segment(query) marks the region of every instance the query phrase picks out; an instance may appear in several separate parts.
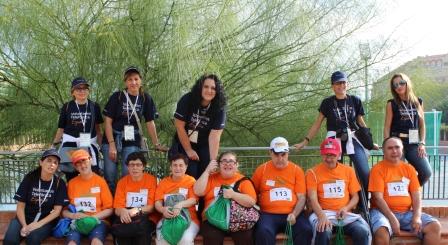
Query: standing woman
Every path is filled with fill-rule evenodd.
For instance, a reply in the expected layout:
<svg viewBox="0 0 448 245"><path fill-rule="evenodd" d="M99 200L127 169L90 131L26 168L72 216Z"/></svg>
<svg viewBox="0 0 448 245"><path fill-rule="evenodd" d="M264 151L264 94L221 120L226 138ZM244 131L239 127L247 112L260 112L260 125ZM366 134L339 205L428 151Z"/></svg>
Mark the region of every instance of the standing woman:
<svg viewBox="0 0 448 245"><path fill-rule="evenodd" d="M187 155L190 160L186 173L196 179L200 177L211 160L216 160L218 153L220 142L220 137L225 126L226 114L225 109L226 103L226 99L222 83L216 75L210 74L205 74L198 79L190 92L181 97L177 105L176 111L174 115L175 119L176 134L173 141L169 154L171 156L180 153Z"/></svg>
<svg viewBox="0 0 448 245"><path fill-rule="evenodd" d="M388 138L392 136L399 137L403 141L404 151L404 156L409 163L414 166L418 173L418 177L421 187L425 184L431 176L432 172L430 165L426 156L425 143L426 134L424 116L424 112L422 99L417 97L413 92L412 83L408 76L402 73L394 74L390 81L390 86L393 99L388 100L386 107L386 113L384 129L384 138Z"/></svg>
<svg viewBox="0 0 448 245"><path fill-rule="evenodd" d="M100 108L98 104L88 99L90 90L90 87L86 80L82 77L77 77L72 81L71 92L73 100L66 103L61 108L58 124L58 129L53 141L53 147L55 147L62 142L59 152L61 159L60 169L66 176L66 180L68 181L77 175L77 173L72 166L69 154L69 150L82 147L83 148L88 149L93 158L92 167L94 172L99 173L100 165L99 167L98 156L99 149L98 142L102 141L102 136L100 126L103 122Z"/></svg>
<svg viewBox="0 0 448 245"><path fill-rule="evenodd" d="M332 137L339 138L341 142L343 153L347 154L353 163L356 173L363 187L367 192L368 186L369 171L368 160L364 148L359 141L355 139L353 132L360 127L367 127L363 119L364 111L361 100L356 96L347 94L347 85L348 79L346 73L339 71L332 73L331 80L332 88L335 95L325 98L321 103L319 109L319 115L304 139L301 143L294 145L297 149L301 149L309 143L309 142L318 132L324 119L327 119L326 123L327 137Z"/></svg>
<svg viewBox="0 0 448 245"><path fill-rule="evenodd" d="M5 234L3 244L8 245L14 245L19 244L22 239L26 239L26 244L34 245L39 244L50 235L53 228L56 224L57 219L61 213L62 207L68 204L67 192L65 182L55 175L60 159L56 150L51 149L44 152L39 162L39 167L25 176L18 189L14 197L17 201L16 216L11 222Z"/></svg>
<svg viewBox="0 0 448 245"><path fill-rule="evenodd" d="M155 104L151 96L147 93L143 91L140 71L135 67L128 67L124 73L124 80L126 87L123 91L119 91L112 94L105 107L103 113L105 117L105 133L106 139L102 146L102 150L104 159L104 172L106 180L113 194L116 186L118 154L121 153L121 176L125 176L128 172L125 162L129 154L133 152L140 151L142 134L141 136L139 132L139 122L143 117L146 123L140 126L146 126L148 132L152 142L157 150L164 150L164 148L159 142L154 121L158 116Z"/></svg>

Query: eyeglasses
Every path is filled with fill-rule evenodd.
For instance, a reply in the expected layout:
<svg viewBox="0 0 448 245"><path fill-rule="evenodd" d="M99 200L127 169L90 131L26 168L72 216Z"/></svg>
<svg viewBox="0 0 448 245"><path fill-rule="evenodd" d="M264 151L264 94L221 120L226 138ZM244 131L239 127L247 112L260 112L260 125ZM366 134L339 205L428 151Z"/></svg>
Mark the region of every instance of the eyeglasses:
<svg viewBox="0 0 448 245"><path fill-rule="evenodd" d="M220 160L220 163L223 164L235 164L238 162L236 160L230 159L224 159Z"/></svg>
<svg viewBox="0 0 448 245"><path fill-rule="evenodd" d="M128 164L129 169L130 168L137 167L141 167L144 165L141 163L132 163Z"/></svg>
<svg viewBox="0 0 448 245"><path fill-rule="evenodd" d="M280 156L284 157L287 153L288 152L274 152L273 150L274 155L276 156Z"/></svg>
<svg viewBox="0 0 448 245"><path fill-rule="evenodd" d="M407 84L408 83L404 80L400 80L399 82L393 82L393 84L392 84L394 89L396 89Z"/></svg>

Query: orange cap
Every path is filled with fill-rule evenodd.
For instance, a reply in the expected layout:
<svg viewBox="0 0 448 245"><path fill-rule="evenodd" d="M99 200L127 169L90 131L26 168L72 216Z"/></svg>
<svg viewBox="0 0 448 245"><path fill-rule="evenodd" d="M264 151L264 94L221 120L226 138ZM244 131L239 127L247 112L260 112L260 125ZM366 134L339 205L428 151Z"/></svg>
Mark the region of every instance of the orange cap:
<svg viewBox="0 0 448 245"><path fill-rule="evenodd" d="M72 152L71 156L71 160L73 164L81 160L89 159L90 157L89 153L85 150L84 149L80 149Z"/></svg>

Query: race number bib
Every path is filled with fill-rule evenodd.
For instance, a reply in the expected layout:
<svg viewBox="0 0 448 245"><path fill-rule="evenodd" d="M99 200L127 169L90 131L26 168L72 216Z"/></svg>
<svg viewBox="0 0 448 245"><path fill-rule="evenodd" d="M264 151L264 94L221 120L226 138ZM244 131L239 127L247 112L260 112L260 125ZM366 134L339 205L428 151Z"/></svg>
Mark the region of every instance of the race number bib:
<svg viewBox="0 0 448 245"><path fill-rule="evenodd" d="M124 128L124 137L125 141L133 141L135 140L134 133L134 126L132 125L125 125Z"/></svg>
<svg viewBox="0 0 448 245"><path fill-rule="evenodd" d="M195 143L199 142L198 141L198 131L194 130L195 131L191 130L188 130L188 133L190 142Z"/></svg>
<svg viewBox="0 0 448 245"><path fill-rule="evenodd" d="M222 188L218 187L215 187L214 190L214 195L215 199L218 197L220 189Z"/></svg>
<svg viewBox="0 0 448 245"><path fill-rule="evenodd" d="M126 199L126 207L139 207L146 206L147 204L147 193L137 192L127 192Z"/></svg>
<svg viewBox="0 0 448 245"><path fill-rule="evenodd" d="M90 133L80 133L79 142L79 147L90 147L90 139L91 141L90 136L91 136Z"/></svg>
<svg viewBox="0 0 448 245"><path fill-rule="evenodd" d="M419 142L419 131L416 129L409 129L408 140L409 138L409 144L418 144Z"/></svg>
<svg viewBox="0 0 448 245"><path fill-rule="evenodd" d="M80 197L74 199L74 202L76 209L77 212L96 212L96 198L94 197Z"/></svg>
<svg viewBox="0 0 448 245"><path fill-rule="evenodd" d="M408 183L407 183L403 181L401 182L393 182L387 183L388 191L389 196L409 196L408 187Z"/></svg>
<svg viewBox="0 0 448 245"><path fill-rule="evenodd" d="M274 188L270 190L270 201L292 201L292 193L290 189L283 187L279 187L281 188Z"/></svg>
<svg viewBox="0 0 448 245"><path fill-rule="evenodd" d="M179 194L181 194L186 198L188 195L188 189L184 188L179 188Z"/></svg>
<svg viewBox="0 0 448 245"><path fill-rule="evenodd" d="M345 182L342 180L336 180L336 182L335 183L331 183L323 184L324 196L324 198L344 198L345 194Z"/></svg>

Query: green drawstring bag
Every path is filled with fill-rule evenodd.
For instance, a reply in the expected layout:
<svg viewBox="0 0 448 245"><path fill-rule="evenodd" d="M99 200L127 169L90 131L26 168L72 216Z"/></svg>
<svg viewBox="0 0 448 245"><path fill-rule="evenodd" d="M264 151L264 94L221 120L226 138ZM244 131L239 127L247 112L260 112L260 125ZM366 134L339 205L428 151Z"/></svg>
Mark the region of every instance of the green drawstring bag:
<svg viewBox="0 0 448 245"><path fill-rule="evenodd" d="M100 222L97 218L88 216L90 217L85 217L75 220L74 221L72 228L77 231L84 235L88 235Z"/></svg>
<svg viewBox="0 0 448 245"><path fill-rule="evenodd" d="M205 212L205 218L206 216L208 222L214 226L224 231L228 231L229 229L230 210L230 206L231 200L229 199L224 198L222 192L223 189L230 188L229 186L223 185L218 195L218 198L214 201L210 205Z"/></svg>
<svg viewBox="0 0 448 245"><path fill-rule="evenodd" d="M182 209L179 215L173 218L169 219L163 219L161 230L162 237L166 241L171 245L176 245L181 239L185 231L189 226L191 221L188 210Z"/></svg>
<svg viewBox="0 0 448 245"><path fill-rule="evenodd" d="M343 228L343 221L342 219L338 219L338 223L336 227L336 236L335 245L345 245L345 240Z"/></svg>
<svg viewBox="0 0 448 245"><path fill-rule="evenodd" d="M288 221L286 226L285 233L285 234L287 238L284 243L284 245L293 245L293 241L292 226L290 222Z"/></svg>

